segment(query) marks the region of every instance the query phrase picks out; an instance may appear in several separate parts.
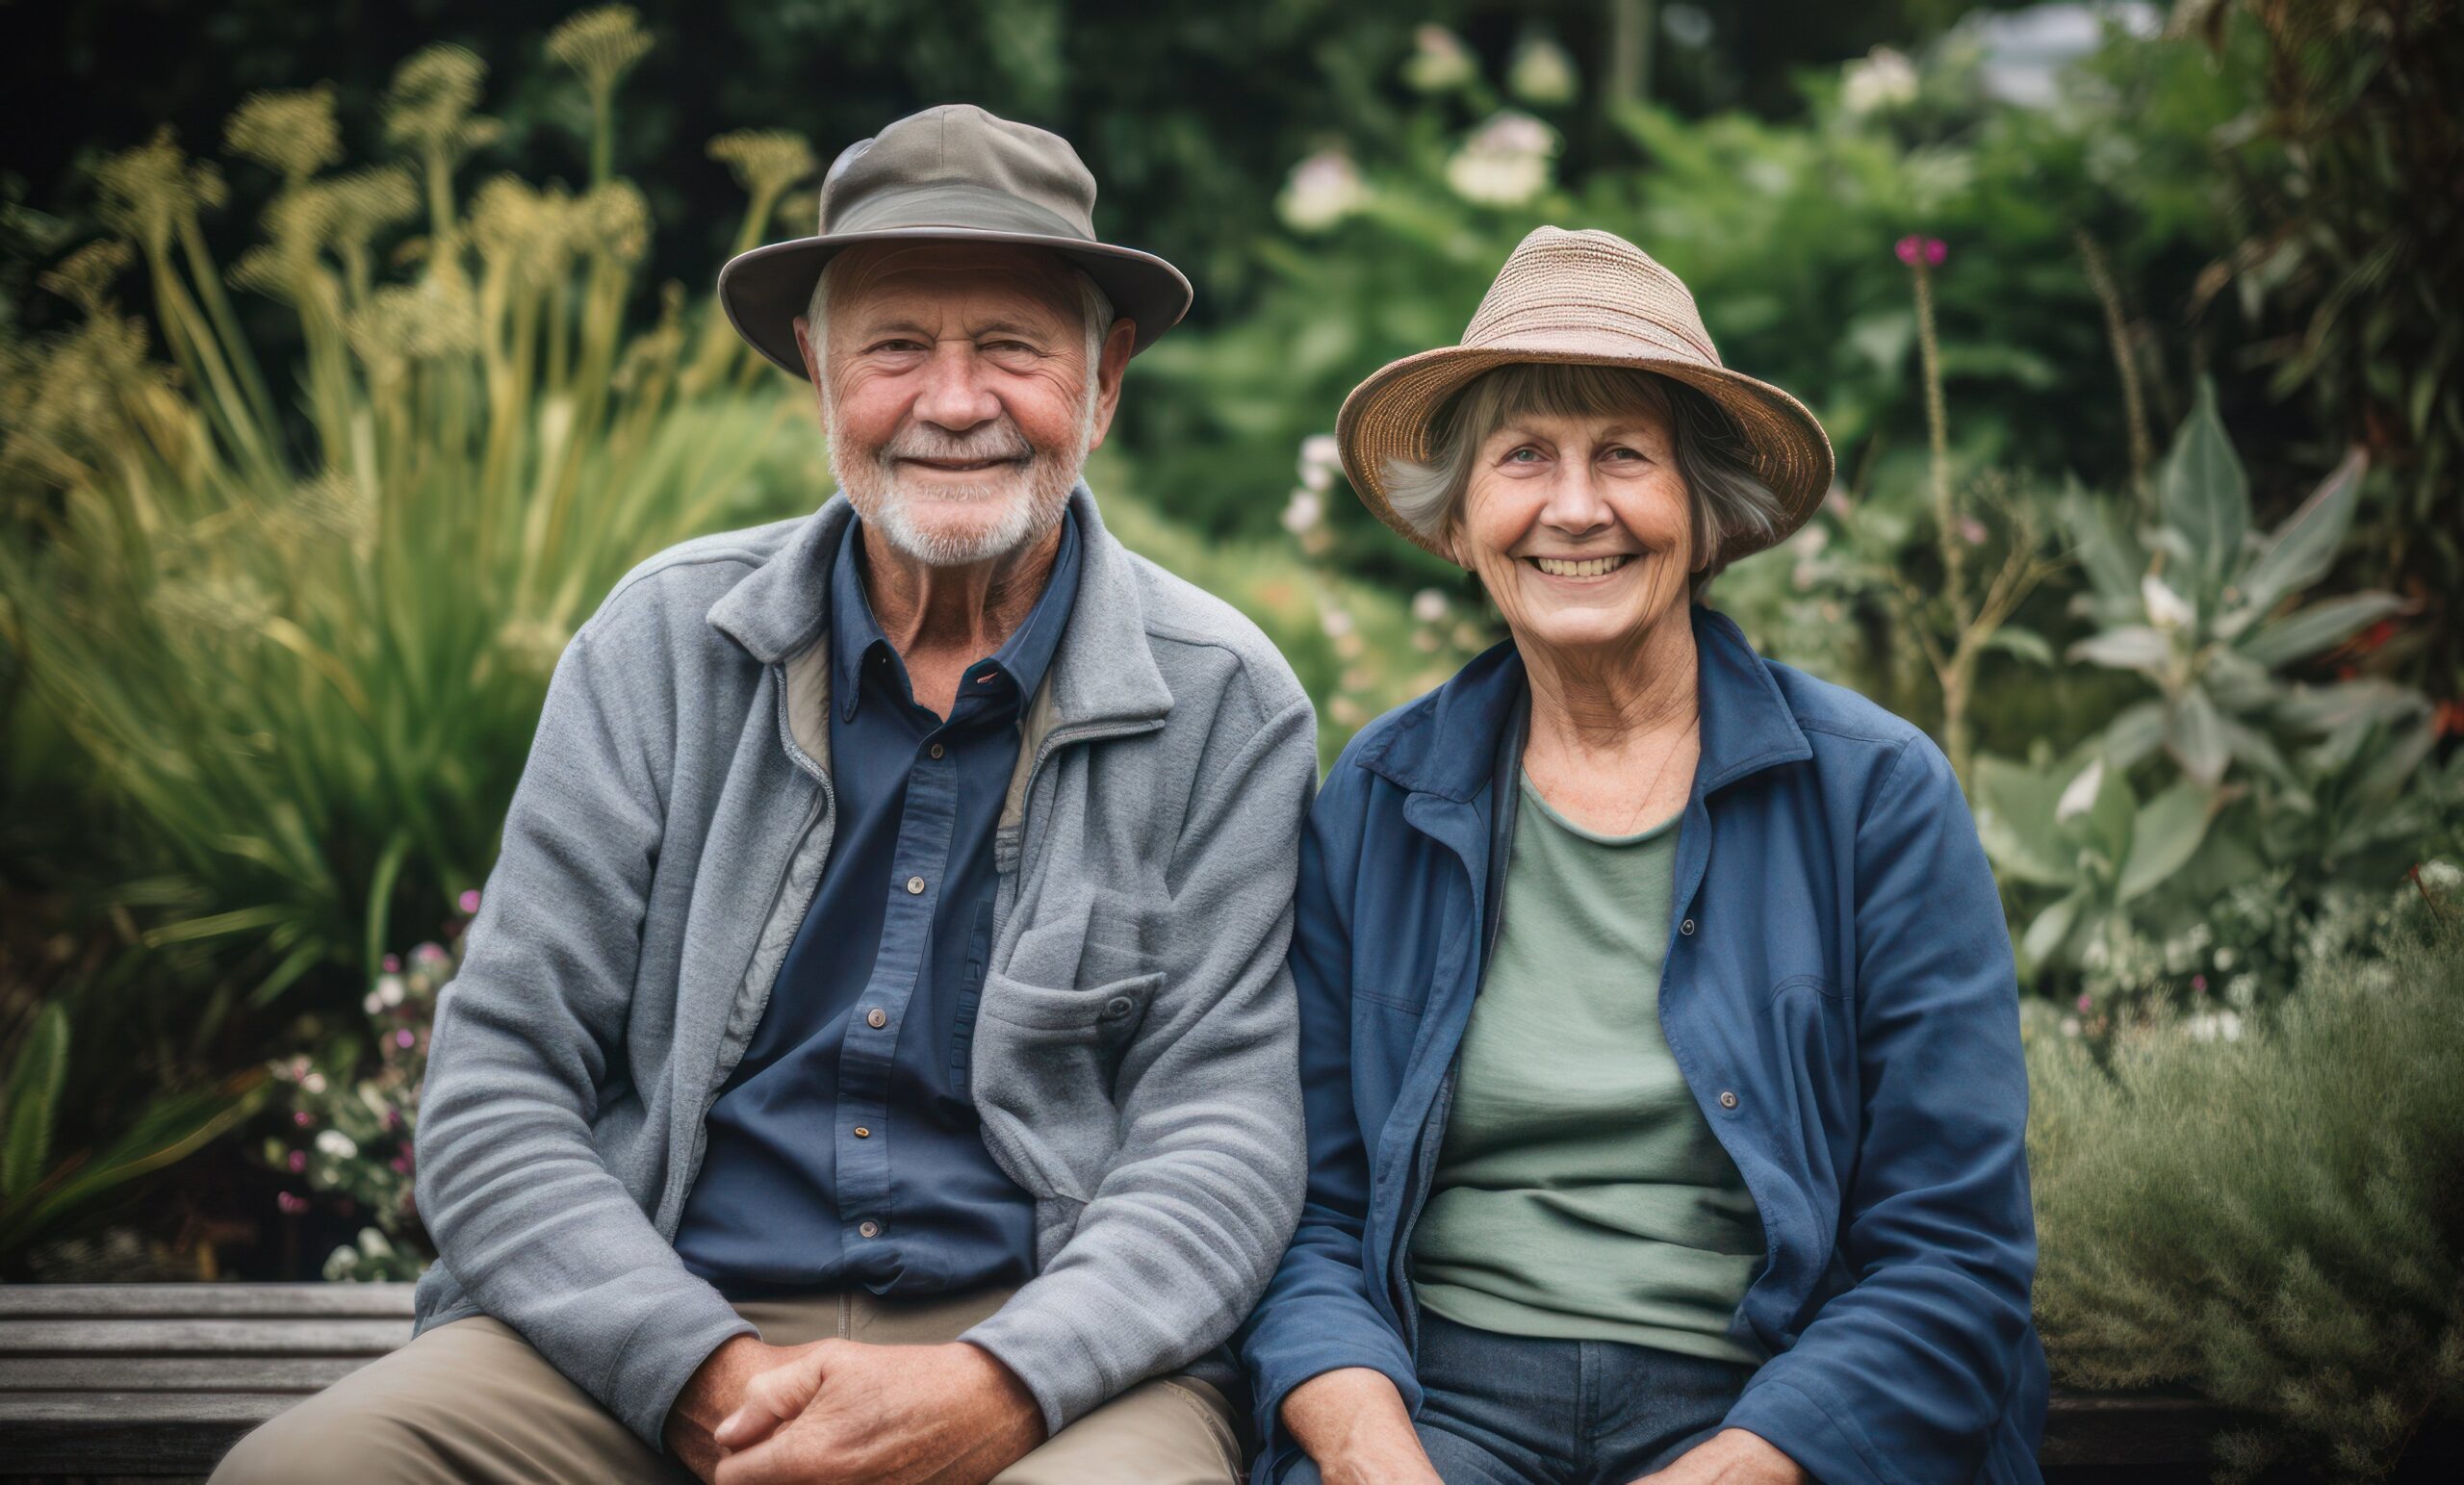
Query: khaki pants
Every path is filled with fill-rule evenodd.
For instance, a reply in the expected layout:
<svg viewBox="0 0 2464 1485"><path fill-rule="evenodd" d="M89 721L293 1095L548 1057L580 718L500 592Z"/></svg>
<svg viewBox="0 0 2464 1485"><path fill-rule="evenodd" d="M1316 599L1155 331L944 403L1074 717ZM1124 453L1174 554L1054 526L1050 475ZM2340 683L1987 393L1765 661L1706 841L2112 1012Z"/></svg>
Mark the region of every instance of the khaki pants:
<svg viewBox="0 0 2464 1485"><path fill-rule="evenodd" d="M304 1401L250 1433L220 1462L213 1485L348 1480L353 1485L429 1485L449 1481L490 1485L539 1482L655 1482L659 1485L693 1485L692 1476L672 1459L652 1450L502 1323L482 1317L441 1325ZM1243 1470L1230 1409L1218 1389L1185 1375L1142 1383L1080 1419L999 1475L994 1485L1238 1485ZM792 1345L831 1337L886 1344L948 1343L999 1307L1007 1292L896 1301L859 1292L793 1300L743 1302L735 1306L770 1344Z"/></svg>

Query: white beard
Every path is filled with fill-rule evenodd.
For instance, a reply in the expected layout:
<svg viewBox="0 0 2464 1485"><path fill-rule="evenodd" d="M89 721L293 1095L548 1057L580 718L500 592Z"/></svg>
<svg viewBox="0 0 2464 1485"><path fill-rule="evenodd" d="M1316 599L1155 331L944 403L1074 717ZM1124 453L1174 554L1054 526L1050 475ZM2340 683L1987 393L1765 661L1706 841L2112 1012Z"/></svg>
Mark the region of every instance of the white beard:
<svg viewBox="0 0 2464 1485"><path fill-rule="evenodd" d="M1034 448L1005 415L997 425L959 439L911 426L876 450L861 450L844 428L834 406L829 413L829 459L834 477L863 515L868 536L877 536L911 559L933 567L965 566L989 561L1014 551L1057 525L1080 475L1094 428L1096 396L1091 381L1080 404L1073 452L1067 455ZM1024 449L1028 455L994 481L964 494L909 489L896 461L904 457L971 459L1014 456ZM916 505L927 500L998 504L999 519L965 531L939 530L917 520Z"/></svg>

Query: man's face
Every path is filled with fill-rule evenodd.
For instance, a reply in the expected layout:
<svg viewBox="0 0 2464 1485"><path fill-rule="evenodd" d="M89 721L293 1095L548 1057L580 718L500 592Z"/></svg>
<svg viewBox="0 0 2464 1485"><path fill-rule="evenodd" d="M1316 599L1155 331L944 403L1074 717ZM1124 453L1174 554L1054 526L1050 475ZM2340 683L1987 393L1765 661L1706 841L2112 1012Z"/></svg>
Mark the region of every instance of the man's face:
<svg viewBox="0 0 2464 1485"><path fill-rule="evenodd" d="M1135 327L1120 321L1092 367L1076 272L1052 254L1030 248L933 243L860 245L837 258L830 273L823 345L815 346L808 320L796 320L797 341L820 397L834 474L870 530L928 566L954 566L988 561L1015 550L1056 524L1087 455L1099 445L1110 420Z"/></svg>

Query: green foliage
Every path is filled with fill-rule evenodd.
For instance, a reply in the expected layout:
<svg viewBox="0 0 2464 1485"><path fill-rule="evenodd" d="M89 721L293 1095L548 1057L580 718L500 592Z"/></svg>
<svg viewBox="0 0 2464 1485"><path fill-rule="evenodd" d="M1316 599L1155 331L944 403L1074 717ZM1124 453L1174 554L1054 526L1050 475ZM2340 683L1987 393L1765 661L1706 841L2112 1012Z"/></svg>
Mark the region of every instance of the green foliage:
<svg viewBox="0 0 2464 1485"><path fill-rule="evenodd" d="M2070 502L2076 543L2091 588L2074 605L2100 625L2100 631L2069 647L2070 657L2141 674L2159 689L2160 699L2126 709L2106 729L2104 756L2114 767L2130 768L2160 746L2188 779L2212 789L2236 762L2289 781L2289 772L2272 733L2281 718L2330 716L2350 709L2351 700L2337 686L2297 696L2277 674L2333 648L2403 606L2395 594L2354 592L2283 612L2283 607L2327 575L2353 518L2365 462L2357 449L2273 532L2253 545L2247 480L2215 413L2212 388L2204 385L2163 473L2161 523L2144 544L2118 527L2109 511L2087 499Z"/></svg>
<svg viewBox="0 0 2464 1485"><path fill-rule="evenodd" d="M2034 1296L2058 1384L2096 1391L2184 1385L2254 1420L2225 1451L2235 1473L2287 1455L2352 1480L2381 1475L2425 1422L2464 1416L2464 1209L2451 1168L2464 1130L2464 876L2450 864L2423 874L2439 881L2381 910L2377 953L2336 955L2314 965L2301 989L2268 1019L2217 1011L2135 1029L2097 1057L2089 1045L2032 1016L2030 1155L2040 1258Z"/></svg>
<svg viewBox="0 0 2464 1485"><path fill-rule="evenodd" d="M71 329L0 344L0 667L14 696L12 735L60 749L10 785L74 781L47 801L61 827L10 832L6 880L67 899L52 934L123 933L127 946L110 969L49 992L82 1047L141 1025L111 1081L167 1095L129 1119L101 1104L63 1113L99 1146L143 1164L230 1122L229 1067L261 1058L276 1013L315 1005L372 967L406 906L441 901L484 878L554 659L572 630L631 564L689 535L808 509L827 483L808 410L775 387L711 305L670 285L650 323L628 318L650 224L642 192L613 176L578 194L499 174L463 199L457 172L497 132L478 110L486 70L470 51L439 45L404 62L385 101L386 140L403 158L337 173L340 136L329 90L252 95L230 119L228 148L281 177L258 244L225 273L208 248L203 220L226 196L219 167L184 155L165 133L94 167L101 216L114 232L59 261L43 283L82 313ZM599 106L641 50L627 11L599 11L556 35L556 51ZM754 196L748 238L812 159L799 141L734 135L713 145ZM0 1255L106 1185L100 1156L0 1225ZM270 311L293 317L303 354L285 379L267 378L246 325ZM151 326L118 307L131 268L141 271ZM226 288L262 299L244 320ZM170 352L167 366L148 356L149 328Z"/></svg>

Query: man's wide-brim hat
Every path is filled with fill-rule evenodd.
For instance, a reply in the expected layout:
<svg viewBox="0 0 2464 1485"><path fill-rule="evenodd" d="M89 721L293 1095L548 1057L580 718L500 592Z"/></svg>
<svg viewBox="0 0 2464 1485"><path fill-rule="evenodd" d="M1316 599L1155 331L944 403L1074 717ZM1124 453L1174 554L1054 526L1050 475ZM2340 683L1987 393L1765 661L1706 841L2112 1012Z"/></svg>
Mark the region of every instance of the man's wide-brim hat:
<svg viewBox="0 0 2464 1485"><path fill-rule="evenodd" d="M1174 266L1153 254L1096 241L1091 219L1097 183L1068 142L1049 131L1007 120L969 105L944 105L902 118L840 153L827 173L820 193L819 235L755 248L731 260L719 273L718 296L735 329L769 360L800 377L805 374L791 321L807 310L816 279L832 257L853 245L875 243L1010 243L1050 249L1088 273L1110 300L1116 316L1136 321L1134 353L1148 346L1184 316L1194 296L1188 280Z"/></svg>
<svg viewBox="0 0 2464 1485"><path fill-rule="evenodd" d="M1510 363L1555 363L1633 368L1659 373L1703 392L1731 417L1749 448L1754 469L1780 499L1784 514L1774 534L1726 534L1719 556L1722 564L1783 540L1811 516L1829 490L1835 467L1831 443L1815 417L1785 391L1724 367L1685 285L1640 248L1610 232L1539 227L1510 254L1456 346L1428 350L1390 363L1352 390L1339 413L1336 432L1346 474L1362 499L1379 519L1423 549L1451 561L1438 535L1422 532L1393 511L1384 478L1390 459L1429 464L1448 402L1482 373Z"/></svg>

